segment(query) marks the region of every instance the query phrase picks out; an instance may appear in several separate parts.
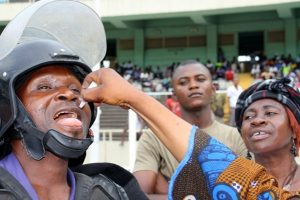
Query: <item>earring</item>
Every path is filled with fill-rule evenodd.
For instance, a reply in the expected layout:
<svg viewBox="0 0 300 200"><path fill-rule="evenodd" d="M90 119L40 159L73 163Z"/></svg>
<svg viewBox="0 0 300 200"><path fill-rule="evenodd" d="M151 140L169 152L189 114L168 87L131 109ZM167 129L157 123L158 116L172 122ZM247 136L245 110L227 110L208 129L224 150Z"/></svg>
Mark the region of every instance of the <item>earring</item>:
<svg viewBox="0 0 300 200"><path fill-rule="evenodd" d="M251 156L250 151L247 151L247 153L246 157L248 160L252 160L252 154Z"/></svg>
<svg viewBox="0 0 300 200"><path fill-rule="evenodd" d="M297 154L296 150L297 152L296 144L295 146L295 141L292 137L292 145L290 151L292 154L292 156L293 154L295 158Z"/></svg>

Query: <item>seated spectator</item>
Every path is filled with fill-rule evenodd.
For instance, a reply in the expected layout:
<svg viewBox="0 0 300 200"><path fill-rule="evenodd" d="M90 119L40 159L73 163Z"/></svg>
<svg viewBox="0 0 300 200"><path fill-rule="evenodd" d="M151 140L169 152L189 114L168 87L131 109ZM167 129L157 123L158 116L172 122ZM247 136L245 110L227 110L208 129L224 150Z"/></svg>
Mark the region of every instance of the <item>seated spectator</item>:
<svg viewBox="0 0 300 200"><path fill-rule="evenodd" d="M228 81L232 81L234 77L234 72L231 67L230 68L229 66L225 72L225 79Z"/></svg>
<svg viewBox="0 0 300 200"><path fill-rule="evenodd" d="M171 111L178 116L182 115L180 113L180 106L178 101L177 101L175 96L173 95L168 95L166 100L165 103L166 107Z"/></svg>
<svg viewBox="0 0 300 200"><path fill-rule="evenodd" d="M214 76L215 68L214 64L212 63L210 59L208 59L206 64L205 65L208 69L212 75L213 76Z"/></svg>
<svg viewBox="0 0 300 200"><path fill-rule="evenodd" d="M256 63L252 65L251 74L253 78L259 78L261 73L260 65L257 61Z"/></svg>
<svg viewBox="0 0 300 200"><path fill-rule="evenodd" d="M216 93L214 96L214 98L211 104L211 108L215 116L215 119L220 122L223 123L224 121L224 106L226 102L226 93ZM219 90L219 85L218 83L214 83L214 85L216 88L216 90Z"/></svg>

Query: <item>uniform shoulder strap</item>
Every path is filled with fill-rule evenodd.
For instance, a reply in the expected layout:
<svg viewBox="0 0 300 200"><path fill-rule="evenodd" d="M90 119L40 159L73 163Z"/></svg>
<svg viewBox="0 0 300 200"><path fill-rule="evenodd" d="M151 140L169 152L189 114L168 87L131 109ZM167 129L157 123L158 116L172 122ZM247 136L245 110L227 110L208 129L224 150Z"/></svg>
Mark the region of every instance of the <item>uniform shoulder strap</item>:
<svg viewBox="0 0 300 200"><path fill-rule="evenodd" d="M75 171L74 175L76 180L76 185L75 200L80 200L84 199L93 200L99 199L108 200L112 199L106 191L100 187L95 187L94 181L92 178L80 173L76 173Z"/></svg>
<svg viewBox="0 0 300 200"><path fill-rule="evenodd" d="M128 198L131 199L148 200L147 196L145 194L141 189L137 181L133 175L130 172L123 168L115 164L111 163L90 163L92 164L87 164L78 166L75 168L73 168L73 171L82 173L87 175L91 177L98 178L100 177L105 178L109 181L113 182L118 187L122 188L125 191Z"/></svg>

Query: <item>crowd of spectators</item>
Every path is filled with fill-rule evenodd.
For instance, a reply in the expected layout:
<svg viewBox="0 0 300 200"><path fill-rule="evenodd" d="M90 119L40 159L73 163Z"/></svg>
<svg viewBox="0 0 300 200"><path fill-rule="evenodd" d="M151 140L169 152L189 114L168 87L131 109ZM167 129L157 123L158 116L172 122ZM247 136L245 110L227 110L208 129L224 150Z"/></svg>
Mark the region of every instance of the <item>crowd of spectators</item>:
<svg viewBox="0 0 300 200"><path fill-rule="evenodd" d="M252 63L251 74L255 80L277 79L280 78L284 77L288 77L292 78L297 85L299 85L300 77L300 54L295 60L290 54L287 56L283 55L279 56L275 56L271 58L266 58L259 61L256 61Z"/></svg>
<svg viewBox="0 0 300 200"><path fill-rule="evenodd" d="M176 65L175 63L162 69L160 66L152 67L154 66L139 67L133 63L129 60L130 61L124 62L121 64L116 63L114 67L119 73L122 76L127 80L137 87L146 92L161 92L170 91L170 83L171 75Z"/></svg>
<svg viewBox="0 0 300 200"><path fill-rule="evenodd" d="M115 63L114 68L127 80L140 89L146 92L165 92L171 91L170 80L171 80L171 76L178 63L173 63L168 66L153 66L139 67L130 60L121 64ZM258 58L253 56L246 64L250 66L250 72L255 81L275 78L279 78L287 76L291 77L297 84L300 79L300 55L295 59L290 55L286 56L282 55L280 56L273 56L272 58L262 57ZM215 64L209 58L204 64L208 68L212 75L214 82L218 83L221 90L226 90L228 81L233 81L234 75L245 71L245 62L238 62L237 57L233 57L230 61L222 56Z"/></svg>

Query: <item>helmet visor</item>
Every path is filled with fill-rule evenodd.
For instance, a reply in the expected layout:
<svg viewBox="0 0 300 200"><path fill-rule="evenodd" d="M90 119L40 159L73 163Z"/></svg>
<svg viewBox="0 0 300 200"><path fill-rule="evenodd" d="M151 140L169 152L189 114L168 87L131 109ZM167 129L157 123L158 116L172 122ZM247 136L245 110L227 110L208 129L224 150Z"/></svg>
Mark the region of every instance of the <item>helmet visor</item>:
<svg viewBox="0 0 300 200"><path fill-rule="evenodd" d="M65 0L46 0L44 1L40 1L28 7L15 17L6 27L2 33L0 39L0 60L9 54L15 47L18 43L38 39L48 39L55 40L63 44L71 50L83 60L88 66L93 67L99 63L105 55L106 51L106 40L104 28L98 15L87 6L77 1Z"/></svg>

